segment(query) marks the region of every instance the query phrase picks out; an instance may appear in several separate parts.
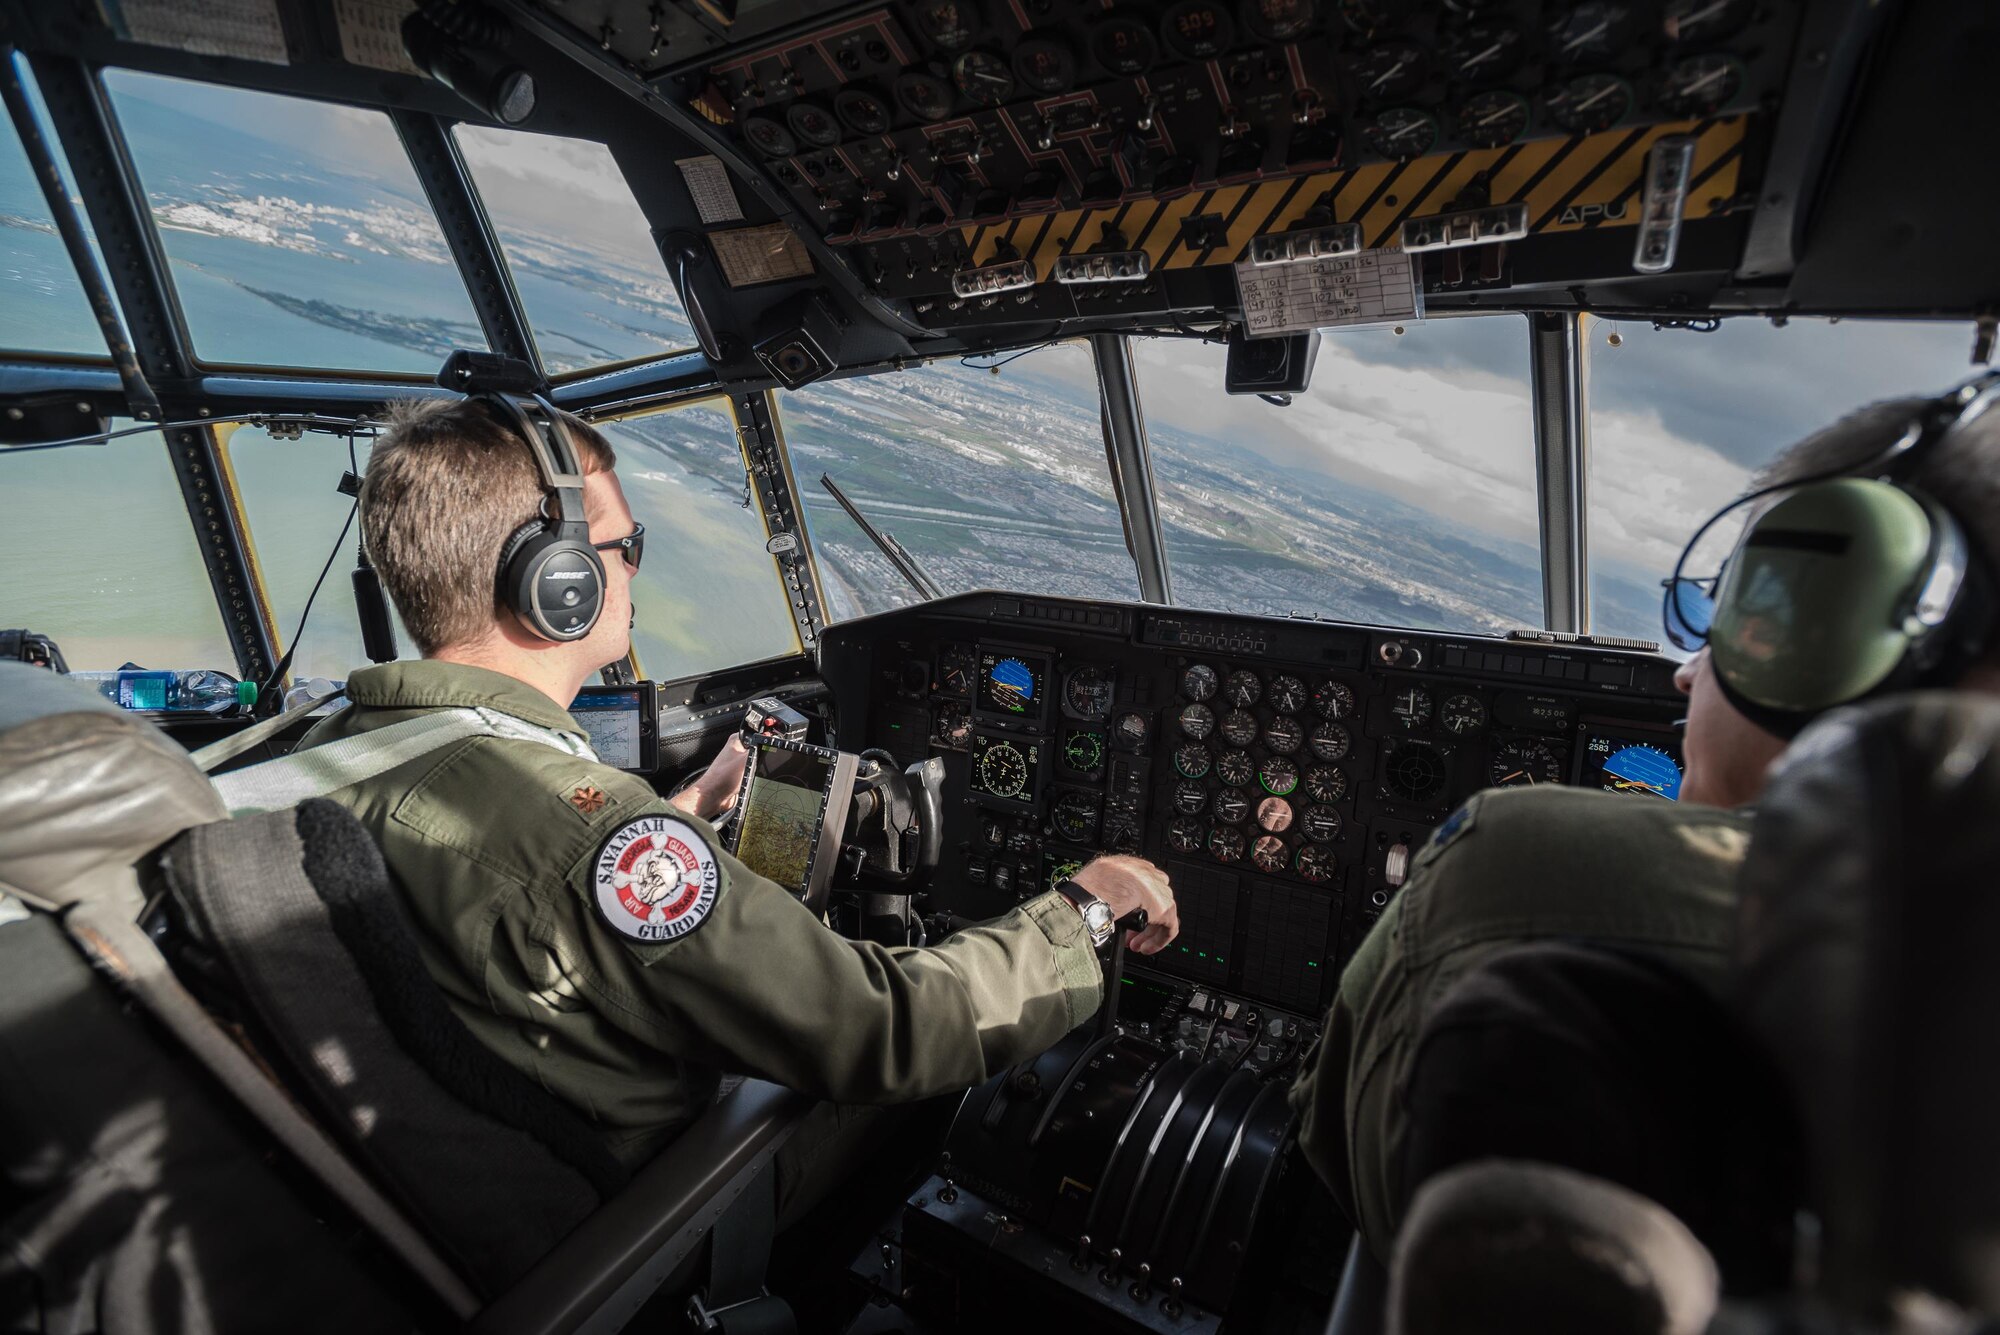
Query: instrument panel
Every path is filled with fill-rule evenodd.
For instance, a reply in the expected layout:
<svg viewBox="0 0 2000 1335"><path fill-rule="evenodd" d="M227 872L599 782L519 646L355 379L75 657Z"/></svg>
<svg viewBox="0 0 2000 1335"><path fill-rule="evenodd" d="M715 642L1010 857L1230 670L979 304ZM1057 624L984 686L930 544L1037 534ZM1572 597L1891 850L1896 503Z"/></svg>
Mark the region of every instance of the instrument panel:
<svg viewBox="0 0 2000 1335"><path fill-rule="evenodd" d="M1799 17L1788 0L1203 0L1062 7L1040 0L911 0L828 20L817 28L676 72L679 94L758 164L832 243L857 247L860 273L884 296L942 299L918 311L944 320L954 309L952 274L966 267L1027 259L1041 283L1064 256L1145 254L1151 271L1239 261L1254 237L1354 221L1367 248L1395 246L1409 217L1524 202L1532 233L1634 226L1646 150L1662 132L1690 133L1700 144L1687 218L1720 221L1740 211L1766 146L1758 125L1781 101ZM1149 285L1128 264L1097 275L1110 284L1066 293L1071 306L1117 298Z"/></svg>
<svg viewBox="0 0 2000 1335"><path fill-rule="evenodd" d="M1386 630L1335 623L1213 616L1148 606L976 594L834 626L825 633L822 673L837 698L840 746L884 748L905 765L938 754L946 764L946 836L929 908L968 918L989 918L1047 889L1099 852L1136 852L1169 871L1181 910L1181 939L1146 964L1194 988L1309 1017L1322 1013L1340 967L1405 878L1411 856L1460 800L1486 786L1577 783L1646 800L1675 799L1681 779L1673 663L1652 653L1584 646L1553 635L1524 640Z"/></svg>

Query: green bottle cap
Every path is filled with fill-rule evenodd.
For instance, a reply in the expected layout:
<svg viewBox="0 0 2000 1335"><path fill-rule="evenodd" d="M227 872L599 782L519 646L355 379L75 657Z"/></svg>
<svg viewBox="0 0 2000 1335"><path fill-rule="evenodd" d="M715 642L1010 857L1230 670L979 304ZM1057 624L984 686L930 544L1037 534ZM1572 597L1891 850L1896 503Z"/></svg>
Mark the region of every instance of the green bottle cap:
<svg viewBox="0 0 2000 1335"><path fill-rule="evenodd" d="M260 694L258 684L253 681L238 681L236 687L237 705L240 711L247 714L254 709Z"/></svg>

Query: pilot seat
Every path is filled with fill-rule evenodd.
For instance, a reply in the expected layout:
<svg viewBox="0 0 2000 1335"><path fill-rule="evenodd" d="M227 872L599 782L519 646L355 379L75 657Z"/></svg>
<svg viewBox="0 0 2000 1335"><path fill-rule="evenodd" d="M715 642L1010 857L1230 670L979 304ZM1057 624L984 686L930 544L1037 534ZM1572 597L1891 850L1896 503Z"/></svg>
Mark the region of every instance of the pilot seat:
<svg viewBox="0 0 2000 1335"><path fill-rule="evenodd" d="M325 800L233 820L188 754L155 727L46 671L0 662L0 979L0 1163L0 1321L9 1331L116 1331L289 1330L615 1331L646 1307L691 1290L690 1313L704 1330L789 1330L791 1313L762 1289L773 1224L773 1156L812 1106L810 1098L757 1080L741 1082L649 1164L627 1174L576 1113L477 1043L431 983L373 840L342 808Z"/></svg>

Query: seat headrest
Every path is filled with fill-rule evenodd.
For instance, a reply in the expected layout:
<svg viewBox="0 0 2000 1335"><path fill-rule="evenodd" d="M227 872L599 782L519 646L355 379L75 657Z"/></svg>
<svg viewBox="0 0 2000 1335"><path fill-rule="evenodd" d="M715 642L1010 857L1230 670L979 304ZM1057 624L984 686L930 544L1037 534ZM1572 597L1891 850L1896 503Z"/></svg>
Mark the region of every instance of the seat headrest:
<svg viewBox="0 0 2000 1335"><path fill-rule="evenodd" d="M1814 1198L1824 1229L1823 1272L1829 1295L1851 1310L1871 1311L1897 1288L1924 1290L1988 1314L2000 1311L2000 1060L2000 971L1993 964L2000 928L2000 697L1926 691L1834 713L1800 735L1770 780L1741 875L1736 986L1740 1013L1785 1077L1802 1125Z"/></svg>
<svg viewBox="0 0 2000 1335"><path fill-rule="evenodd" d="M55 908L121 887L125 879L96 873L120 871L185 829L228 817L220 797L184 751L153 724L117 708L88 687L26 664L0 662L0 887L44 908Z"/></svg>

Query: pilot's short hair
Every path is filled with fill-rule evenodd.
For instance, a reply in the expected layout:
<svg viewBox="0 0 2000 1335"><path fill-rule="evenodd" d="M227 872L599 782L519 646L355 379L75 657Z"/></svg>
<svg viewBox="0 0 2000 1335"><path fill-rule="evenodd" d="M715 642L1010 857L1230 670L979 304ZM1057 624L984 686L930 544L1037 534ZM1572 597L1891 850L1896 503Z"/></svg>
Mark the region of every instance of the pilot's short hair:
<svg viewBox="0 0 2000 1335"><path fill-rule="evenodd" d="M539 514L545 497L527 444L474 399L401 400L388 406L384 428L369 457L359 500L363 545L410 635L423 655L483 638L499 615L498 562L505 539ZM604 436L576 417L564 414L585 472L614 469L616 455Z"/></svg>

